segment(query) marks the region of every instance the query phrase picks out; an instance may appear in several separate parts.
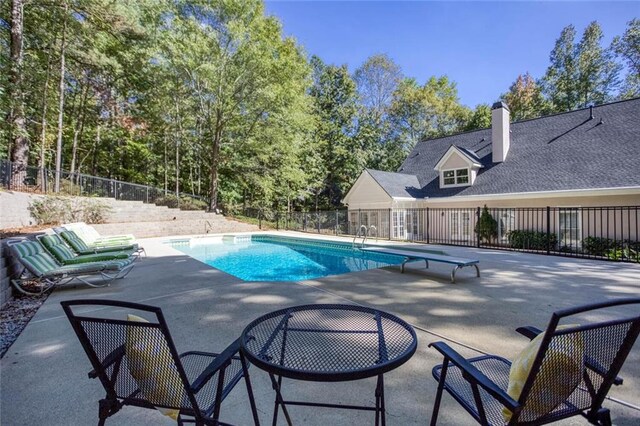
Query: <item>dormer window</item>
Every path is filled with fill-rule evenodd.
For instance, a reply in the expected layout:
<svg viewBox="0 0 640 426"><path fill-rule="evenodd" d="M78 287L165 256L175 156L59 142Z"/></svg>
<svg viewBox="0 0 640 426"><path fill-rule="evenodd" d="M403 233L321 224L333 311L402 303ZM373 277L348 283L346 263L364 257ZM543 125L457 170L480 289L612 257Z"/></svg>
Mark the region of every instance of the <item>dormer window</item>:
<svg viewBox="0 0 640 426"><path fill-rule="evenodd" d="M483 166L476 153L465 148L460 148L452 145L440 159L434 168L439 174L440 188L451 187L460 187L473 185L475 179L479 171Z"/></svg>
<svg viewBox="0 0 640 426"><path fill-rule="evenodd" d="M459 168L461 169L443 170L442 173L442 186L465 186L469 184L469 177L470 173L468 168Z"/></svg>

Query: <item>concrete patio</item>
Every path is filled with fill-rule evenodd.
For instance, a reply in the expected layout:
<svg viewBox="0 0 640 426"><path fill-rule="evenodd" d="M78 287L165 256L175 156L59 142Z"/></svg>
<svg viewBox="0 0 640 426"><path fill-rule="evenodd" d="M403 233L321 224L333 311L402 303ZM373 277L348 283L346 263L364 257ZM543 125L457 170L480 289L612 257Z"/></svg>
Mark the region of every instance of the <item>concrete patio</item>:
<svg viewBox="0 0 640 426"><path fill-rule="evenodd" d="M311 303L358 303L379 308L399 316L418 328L418 351L405 365L385 375L388 425L423 425L429 422L437 384L431 376L431 368L442 360L436 351L426 347L431 341L444 340L467 356L477 355L480 350L512 358L528 341L514 331L519 325L533 325L544 329L552 312L562 308L593 302L640 295L640 265L607 262L458 247L436 247L454 255L479 258L482 277L476 278L474 269L466 268L458 272L456 285L449 282L450 265L434 264L427 271L420 262L409 265L406 273L400 275L399 268L378 269L301 282L245 282L201 263L164 244L165 238L141 240L148 254L127 278L115 282L108 288L95 289L84 286L61 288L51 295L0 363L1 396L0 423L4 425L36 425L40 424L85 425L97 423L97 401L105 395L99 381L86 378L90 365L58 302L62 300L84 298L116 299L155 305L162 308L179 351L194 350L214 351L222 349L236 338L251 320L265 313L288 306ZM336 384L297 382L284 379L284 397L351 404L373 404L375 379ZM290 412L295 425L353 425L372 424L373 414L365 412L290 407ZM621 373L625 385L613 389L610 396L640 407L640 344L636 344ZM223 404L221 420L240 425L252 424L245 387L240 384ZM253 367L251 376L262 424L270 424L274 397L267 374ZM156 411L125 407L106 424L149 425L176 423ZM457 425L474 424L470 416L446 394L441 409L439 425ZM640 425L640 411L608 400L615 425ZM588 424L583 418L575 418L562 424Z"/></svg>

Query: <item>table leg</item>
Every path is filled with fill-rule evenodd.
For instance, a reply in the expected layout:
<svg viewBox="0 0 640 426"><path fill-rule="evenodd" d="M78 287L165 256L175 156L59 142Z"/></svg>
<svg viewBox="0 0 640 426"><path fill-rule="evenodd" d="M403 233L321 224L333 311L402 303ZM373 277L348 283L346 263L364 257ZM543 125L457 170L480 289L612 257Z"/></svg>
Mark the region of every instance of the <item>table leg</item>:
<svg viewBox="0 0 640 426"><path fill-rule="evenodd" d="M282 410L285 417L289 426L292 426L292 422L291 420L283 399L281 393L282 376L278 376L277 381L273 374L269 374L272 382L272 386L276 393L276 398L274 404L274 410L272 426L277 426L277 420L279 408L282 405Z"/></svg>
<svg viewBox="0 0 640 426"><path fill-rule="evenodd" d="M376 388L375 394L376 400L376 413L375 424L376 426L380 425L385 426L386 424L386 416L384 396L384 386L383 375L378 375L377 383Z"/></svg>
<svg viewBox="0 0 640 426"><path fill-rule="evenodd" d="M255 426L259 426L259 420L253 392L248 370L248 366L245 358L242 352L240 352L240 359L246 386L248 394L253 417Z"/></svg>

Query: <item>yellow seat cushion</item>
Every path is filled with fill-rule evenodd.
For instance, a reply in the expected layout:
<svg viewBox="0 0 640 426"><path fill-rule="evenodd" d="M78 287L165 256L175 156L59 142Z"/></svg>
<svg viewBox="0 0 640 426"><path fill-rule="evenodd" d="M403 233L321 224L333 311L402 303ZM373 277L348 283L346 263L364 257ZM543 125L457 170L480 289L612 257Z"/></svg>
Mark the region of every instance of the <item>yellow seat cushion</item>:
<svg viewBox="0 0 640 426"><path fill-rule="evenodd" d="M144 398L154 404L181 407L184 393L183 383L178 372L165 339L159 329L143 327L128 326L126 330L126 338L125 347L128 369L136 381ZM179 410L156 407L162 413L176 420L179 414ZM149 323L146 319L130 314L126 317L128 321Z"/></svg>
<svg viewBox="0 0 640 426"><path fill-rule="evenodd" d="M580 333L572 333L553 338L547 350L543 361L533 386L527 398L523 411L528 421L541 417L552 411L569 397L582 380L584 369L584 342ZM514 358L510 371L508 388L507 392L513 399L518 400L531 370L534 361L538 353L544 333L542 333L535 338ZM503 413L505 420L509 423L512 413L505 407ZM560 330L577 327L577 325L558 326L556 330ZM526 420L521 413L521 419Z"/></svg>

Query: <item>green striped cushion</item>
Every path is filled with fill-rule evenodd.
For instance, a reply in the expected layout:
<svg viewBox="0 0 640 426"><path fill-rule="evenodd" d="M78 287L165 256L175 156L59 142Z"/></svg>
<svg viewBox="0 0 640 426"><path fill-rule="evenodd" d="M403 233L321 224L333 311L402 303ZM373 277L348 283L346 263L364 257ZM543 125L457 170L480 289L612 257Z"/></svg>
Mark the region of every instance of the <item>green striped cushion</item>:
<svg viewBox="0 0 640 426"><path fill-rule="evenodd" d="M105 265L107 270L120 270L127 266L131 264L134 260L133 258L129 258L129 259L107 261L105 262L100 262Z"/></svg>
<svg viewBox="0 0 640 426"><path fill-rule="evenodd" d="M124 259L125 260L129 258L129 254L122 252L115 252L111 254L107 253L103 254L96 254L80 255L74 258L75 259L66 260L62 263L67 264L77 264L93 262L98 262L116 260Z"/></svg>
<svg viewBox="0 0 640 426"><path fill-rule="evenodd" d="M53 270L49 271L42 276L47 277L51 277L63 275L68 274L72 275L89 274L93 274L97 273L106 269L104 263L93 263L89 264L67 265L59 267Z"/></svg>
<svg viewBox="0 0 640 426"><path fill-rule="evenodd" d="M13 254L25 267L32 274L37 277L41 277L51 271L60 267L59 263L48 253L44 249L44 248L39 242L33 241L25 241L9 246Z"/></svg>
<svg viewBox="0 0 640 426"><path fill-rule="evenodd" d="M49 252L60 262L64 264L76 258L76 255L64 242L59 235L46 235L39 239Z"/></svg>
<svg viewBox="0 0 640 426"><path fill-rule="evenodd" d="M64 231L60 233L60 234L63 239L72 247L75 252L82 254L88 254L93 252L89 246L81 239L78 236L74 231Z"/></svg>
<svg viewBox="0 0 640 426"><path fill-rule="evenodd" d="M76 232L67 230L60 233L61 235L77 253L82 254L104 253L118 251L134 251L138 249L138 244L131 244L125 241L121 241L117 244L111 244L105 247L100 247L93 245L87 245L85 241L80 238Z"/></svg>

